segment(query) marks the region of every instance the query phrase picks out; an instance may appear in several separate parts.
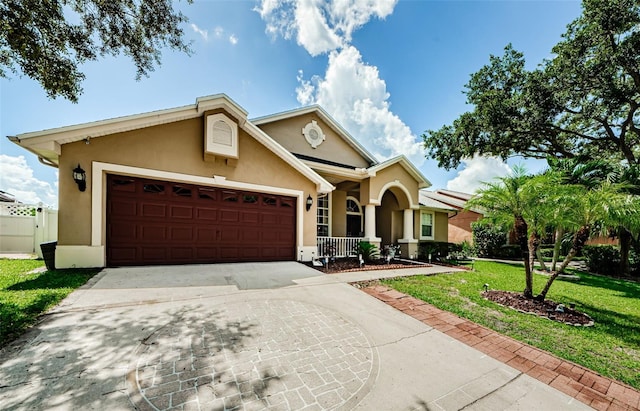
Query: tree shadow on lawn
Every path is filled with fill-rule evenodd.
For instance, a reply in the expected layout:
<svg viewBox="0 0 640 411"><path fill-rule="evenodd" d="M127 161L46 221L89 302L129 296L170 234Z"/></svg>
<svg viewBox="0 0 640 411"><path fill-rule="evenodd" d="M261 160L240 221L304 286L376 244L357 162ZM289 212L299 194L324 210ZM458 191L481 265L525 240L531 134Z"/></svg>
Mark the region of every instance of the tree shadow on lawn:
<svg viewBox="0 0 640 411"><path fill-rule="evenodd" d="M640 316L628 314L624 314L593 305L588 301L583 301L577 298L575 301L580 310L591 316L594 320L597 332L603 331L607 334L625 341L629 346L636 347L640 347Z"/></svg>
<svg viewBox="0 0 640 411"><path fill-rule="evenodd" d="M242 355L246 343L256 334L256 324L226 321L220 313L199 305L142 314L140 308L134 307L115 310L85 310L53 313L18 340L0 351L0 401L5 409L110 409L129 408L132 401L139 409L149 409L162 404L173 391L185 388L178 401L189 402L197 397L203 403L234 397L237 402L241 397L240 387L235 384L235 370L228 366L227 356ZM262 398L270 383L276 383L278 379L266 369L246 379L257 398ZM161 368L172 363L171 369Z"/></svg>
<svg viewBox="0 0 640 411"><path fill-rule="evenodd" d="M74 269L70 270L56 270L46 271L34 278L29 278L5 288L8 291L23 291L43 289L76 288L84 284L92 277L98 273L101 269L85 269L83 270Z"/></svg>
<svg viewBox="0 0 640 411"><path fill-rule="evenodd" d="M577 270L573 272L581 278L577 281L572 280L558 279L562 281L573 282L577 284L619 292L618 296L629 298L640 299L640 283L623 279L597 275L590 273Z"/></svg>

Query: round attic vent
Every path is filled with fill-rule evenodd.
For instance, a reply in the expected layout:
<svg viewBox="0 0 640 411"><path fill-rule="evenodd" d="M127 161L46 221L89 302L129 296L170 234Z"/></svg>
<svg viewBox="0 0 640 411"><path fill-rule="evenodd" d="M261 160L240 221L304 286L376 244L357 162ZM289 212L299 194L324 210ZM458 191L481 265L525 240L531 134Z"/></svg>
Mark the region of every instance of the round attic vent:
<svg viewBox="0 0 640 411"><path fill-rule="evenodd" d="M302 130L302 132L307 142L315 149L325 140L325 136L322 130L319 126L315 120L310 121Z"/></svg>

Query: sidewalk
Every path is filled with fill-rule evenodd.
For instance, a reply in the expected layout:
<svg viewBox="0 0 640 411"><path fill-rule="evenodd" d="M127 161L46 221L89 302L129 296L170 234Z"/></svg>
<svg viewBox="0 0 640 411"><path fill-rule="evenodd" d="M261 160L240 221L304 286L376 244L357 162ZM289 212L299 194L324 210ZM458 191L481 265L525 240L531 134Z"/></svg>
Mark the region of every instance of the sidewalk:
<svg viewBox="0 0 640 411"><path fill-rule="evenodd" d="M365 292L406 314L516 369L598 410L612 411L617 410L640 411L640 392L624 384L602 376L581 366L559 358L539 349L505 336L448 312L439 309L425 302L382 285L376 285L361 289Z"/></svg>

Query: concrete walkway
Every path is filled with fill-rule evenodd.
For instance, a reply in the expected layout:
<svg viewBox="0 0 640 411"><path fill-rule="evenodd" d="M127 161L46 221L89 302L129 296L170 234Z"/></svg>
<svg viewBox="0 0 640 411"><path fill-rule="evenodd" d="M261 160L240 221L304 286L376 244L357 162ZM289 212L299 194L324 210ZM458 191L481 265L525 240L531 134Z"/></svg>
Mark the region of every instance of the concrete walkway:
<svg viewBox="0 0 640 411"><path fill-rule="evenodd" d="M346 283L402 275L427 274L453 271L446 266L326 275L298 263L271 263L106 269L48 313L44 320L0 354L0 403L3 410L74 410L78 409L141 410L260 410L320 410L325 409L358 410L582 410L591 408L568 395L400 311Z"/></svg>

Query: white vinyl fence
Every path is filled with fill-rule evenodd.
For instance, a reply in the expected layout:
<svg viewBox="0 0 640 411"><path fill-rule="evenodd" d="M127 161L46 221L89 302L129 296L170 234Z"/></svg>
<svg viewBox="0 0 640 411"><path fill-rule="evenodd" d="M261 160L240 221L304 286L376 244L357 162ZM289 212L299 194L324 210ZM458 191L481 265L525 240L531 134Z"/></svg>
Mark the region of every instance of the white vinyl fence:
<svg viewBox="0 0 640 411"><path fill-rule="evenodd" d="M0 203L0 253L35 253L42 259L42 254L40 248L42 242L57 241L57 229L58 211L46 208L42 204L34 205L28 205L17 203Z"/></svg>

